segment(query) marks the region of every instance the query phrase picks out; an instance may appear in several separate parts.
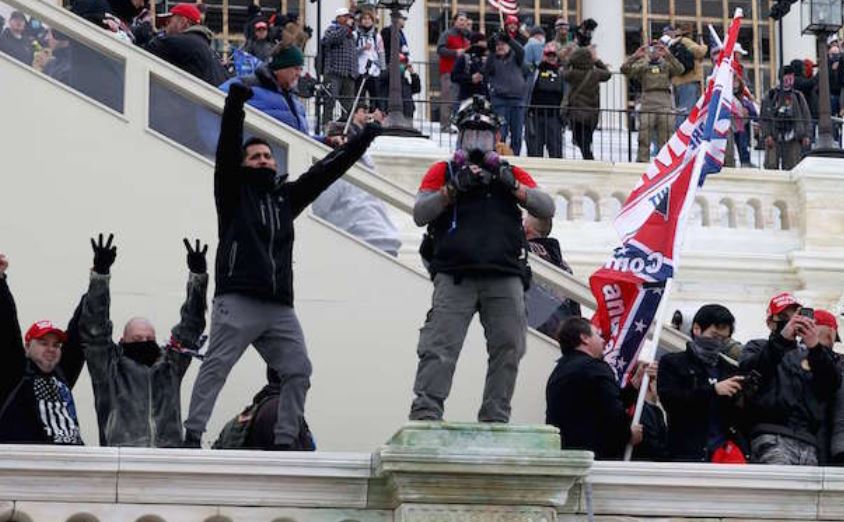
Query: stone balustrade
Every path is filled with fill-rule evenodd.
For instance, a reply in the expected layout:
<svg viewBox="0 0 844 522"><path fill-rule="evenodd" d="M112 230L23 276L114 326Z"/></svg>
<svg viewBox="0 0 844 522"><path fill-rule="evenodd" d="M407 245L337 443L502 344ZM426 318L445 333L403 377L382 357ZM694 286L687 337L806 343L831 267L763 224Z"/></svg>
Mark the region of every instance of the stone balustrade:
<svg viewBox="0 0 844 522"><path fill-rule="evenodd" d="M835 468L635 462L593 462L590 452L560 451L557 429L545 426L409 423L375 453L282 453L234 451L24 446L0 446L0 520L7 522L562 522L587 520L590 510L597 521L683 520L704 522L742 520L844 520L844 470Z"/></svg>

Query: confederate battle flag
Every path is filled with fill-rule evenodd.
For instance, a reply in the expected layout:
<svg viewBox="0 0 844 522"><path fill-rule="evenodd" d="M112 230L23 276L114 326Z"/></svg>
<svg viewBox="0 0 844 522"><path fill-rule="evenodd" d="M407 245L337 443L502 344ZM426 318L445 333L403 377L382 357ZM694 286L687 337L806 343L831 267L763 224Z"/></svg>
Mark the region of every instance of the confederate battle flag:
<svg viewBox="0 0 844 522"><path fill-rule="evenodd" d="M721 57L703 95L698 101L688 117L657 155L631 193L613 223L622 242L607 262L590 277L590 287L599 305L591 321L600 328L607 343L604 352L604 358L614 370L620 385L625 386L635 367L640 351L661 299L666 280L674 277L686 218L694 201L697 189L702 186L707 175L719 172L723 163L733 101L733 50L738 34L742 13L738 8L729 29Z"/></svg>

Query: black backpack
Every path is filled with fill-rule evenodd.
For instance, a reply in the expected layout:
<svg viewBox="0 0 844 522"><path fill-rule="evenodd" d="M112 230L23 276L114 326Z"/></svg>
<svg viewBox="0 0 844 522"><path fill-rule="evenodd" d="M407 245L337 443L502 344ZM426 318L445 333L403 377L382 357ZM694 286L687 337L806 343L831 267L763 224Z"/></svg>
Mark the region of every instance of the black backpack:
<svg viewBox="0 0 844 522"><path fill-rule="evenodd" d="M669 48L672 54L680 63L684 69L683 74L693 71L695 66L695 60L693 55L689 49L681 42L677 42Z"/></svg>

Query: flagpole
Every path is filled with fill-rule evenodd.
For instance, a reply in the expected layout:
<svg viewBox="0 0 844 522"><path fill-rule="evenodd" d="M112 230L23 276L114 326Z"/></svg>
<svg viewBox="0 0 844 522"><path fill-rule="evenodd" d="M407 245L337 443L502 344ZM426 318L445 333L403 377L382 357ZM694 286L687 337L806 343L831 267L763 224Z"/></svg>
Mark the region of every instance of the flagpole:
<svg viewBox="0 0 844 522"><path fill-rule="evenodd" d="M650 363L654 361L666 318L668 307L668 298L673 286L673 278L666 278L661 299L654 318L654 328L651 339L647 342L638 360L642 362ZM639 424L650 380L649 375L645 371L640 386L631 426ZM625 462L631 460L633 449L633 445L628 443L625 450L624 458Z"/></svg>

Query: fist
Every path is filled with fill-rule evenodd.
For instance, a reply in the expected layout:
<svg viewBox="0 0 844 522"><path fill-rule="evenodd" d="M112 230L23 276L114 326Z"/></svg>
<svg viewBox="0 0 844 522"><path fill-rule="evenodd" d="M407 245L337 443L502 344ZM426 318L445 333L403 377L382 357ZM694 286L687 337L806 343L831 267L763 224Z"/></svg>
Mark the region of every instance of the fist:
<svg viewBox="0 0 844 522"><path fill-rule="evenodd" d="M243 103L250 99L253 95L253 90L249 87L241 83L232 83L229 88L229 97L238 102Z"/></svg>

